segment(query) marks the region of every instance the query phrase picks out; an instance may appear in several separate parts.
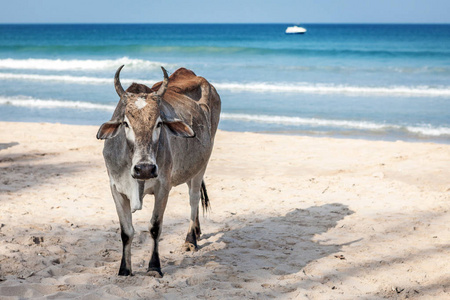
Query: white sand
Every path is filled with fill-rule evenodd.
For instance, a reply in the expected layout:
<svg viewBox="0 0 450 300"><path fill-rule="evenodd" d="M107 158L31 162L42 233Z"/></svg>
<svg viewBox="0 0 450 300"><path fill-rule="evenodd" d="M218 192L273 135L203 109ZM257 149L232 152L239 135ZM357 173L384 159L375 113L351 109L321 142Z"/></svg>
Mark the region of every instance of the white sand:
<svg viewBox="0 0 450 300"><path fill-rule="evenodd" d="M199 298L234 299L355 299L403 298L418 299L450 299L450 145L390 142L267 135L244 133L218 132L215 148L207 172L206 181L213 211L201 220L203 236L197 253L186 253L181 250L188 227L189 206L186 185L172 189L165 217L160 252L164 275L162 279L144 276L149 257L148 228L153 199L148 195L144 201L144 209L133 214L136 233L132 249L133 277L117 277L121 254L121 246L118 221L101 152L104 143L95 139L97 127L26 123L0 123L0 299L38 298L43 299L118 299L158 298L176 299Z"/></svg>

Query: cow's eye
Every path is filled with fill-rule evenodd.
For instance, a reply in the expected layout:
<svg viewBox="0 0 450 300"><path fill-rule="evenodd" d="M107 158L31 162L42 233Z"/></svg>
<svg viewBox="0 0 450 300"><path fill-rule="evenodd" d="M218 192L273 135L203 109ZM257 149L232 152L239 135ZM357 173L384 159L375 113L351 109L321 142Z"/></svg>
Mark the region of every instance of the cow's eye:
<svg viewBox="0 0 450 300"><path fill-rule="evenodd" d="M127 129L129 126L130 125L126 122L123 122L123 124Z"/></svg>
<svg viewBox="0 0 450 300"><path fill-rule="evenodd" d="M156 126L156 128L160 128L162 126L162 122L158 122Z"/></svg>

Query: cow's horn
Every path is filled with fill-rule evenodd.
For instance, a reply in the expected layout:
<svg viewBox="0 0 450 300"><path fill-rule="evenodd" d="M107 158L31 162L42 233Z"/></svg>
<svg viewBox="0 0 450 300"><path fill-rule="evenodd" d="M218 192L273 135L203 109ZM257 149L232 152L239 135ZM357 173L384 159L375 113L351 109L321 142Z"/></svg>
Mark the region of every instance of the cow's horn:
<svg viewBox="0 0 450 300"><path fill-rule="evenodd" d="M125 94L125 91L122 86L120 82L120 77L119 79L121 69L125 66L123 65L119 67L115 74L114 81L115 91L116 89L116 91L120 98L121 97Z"/></svg>
<svg viewBox="0 0 450 300"><path fill-rule="evenodd" d="M164 67L161 67L162 70L164 74L164 78L162 83L161 86L157 92L157 95L161 97L165 94L168 84L169 80L167 72Z"/></svg>

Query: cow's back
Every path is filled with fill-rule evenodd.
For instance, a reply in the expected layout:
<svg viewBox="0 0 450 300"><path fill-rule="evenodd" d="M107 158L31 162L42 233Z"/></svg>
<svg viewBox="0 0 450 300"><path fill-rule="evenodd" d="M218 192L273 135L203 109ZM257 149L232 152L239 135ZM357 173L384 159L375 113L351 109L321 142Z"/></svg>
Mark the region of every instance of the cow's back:
<svg viewBox="0 0 450 300"><path fill-rule="evenodd" d="M196 135L194 138L184 138L171 135L170 140L171 156L173 157L172 176L172 183L174 186L185 182L191 177L206 167L213 148L214 138L218 126L221 107L221 101L219 96L215 89L207 80L202 77L196 76L195 73L184 68L180 68L169 77L169 84L163 98L174 110L179 117L192 128ZM153 91L157 91L162 83L158 82L152 88Z"/></svg>

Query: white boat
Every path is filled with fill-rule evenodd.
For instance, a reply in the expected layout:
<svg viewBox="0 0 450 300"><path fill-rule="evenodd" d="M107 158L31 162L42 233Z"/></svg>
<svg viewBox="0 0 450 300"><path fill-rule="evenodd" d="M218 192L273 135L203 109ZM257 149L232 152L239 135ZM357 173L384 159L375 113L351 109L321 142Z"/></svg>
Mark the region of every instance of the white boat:
<svg viewBox="0 0 450 300"><path fill-rule="evenodd" d="M305 28L297 26L291 26L287 27L287 28L285 32L287 34L304 34L307 30Z"/></svg>

